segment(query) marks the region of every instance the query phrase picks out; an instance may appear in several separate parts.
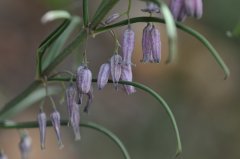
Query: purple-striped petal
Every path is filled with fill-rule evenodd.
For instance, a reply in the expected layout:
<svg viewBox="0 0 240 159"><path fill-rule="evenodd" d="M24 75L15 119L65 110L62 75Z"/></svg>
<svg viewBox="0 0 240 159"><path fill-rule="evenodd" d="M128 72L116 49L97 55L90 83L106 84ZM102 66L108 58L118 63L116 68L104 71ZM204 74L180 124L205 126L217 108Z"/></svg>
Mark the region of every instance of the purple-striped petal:
<svg viewBox="0 0 240 159"><path fill-rule="evenodd" d="M152 53L151 37L151 31L152 27L150 23L149 22L145 28L144 27L142 38L142 45L143 57L141 61L142 62L146 63L151 62L153 62Z"/></svg>
<svg viewBox="0 0 240 159"><path fill-rule="evenodd" d="M71 124L72 127L74 132L75 138L75 140L80 140L81 136L80 138L80 130L79 126L80 122L80 118L79 105L75 102L74 101L72 108L72 112L70 120Z"/></svg>
<svg viewBox="0 0 240 159"><path fill-rule="evenodd" d="M133 79L132 72L132 68L130 64L126 64L128 65L123 65L122 68L121 80L132 82L132 77ZM134 87L130 85L124 85L125 92L128 94L132 94L136 92L135 87Z"/></svg>
<svg viewBox="0 0 240 159"><path fill-rule="evenodd" d="M110 60L110 66L112 79L114 84L118 83L119 80L121 75L121 69L122 61L122 57L120 55L116 54L112 56Z"/></svg>
<svg viewBox="0 0 240 159"><path fill-rule="evenodd" d="M39 129L40 137L41 149L45 149L46 132L46 129L47 119L46 115L41 109L37 117Z"/></svg>
<svg viewBox="0 0 240 159"><path fill-rule="evenodd" d="M90 70L85 66L83 69L82 66L80 66L81 68L80 67L77 71L77 81L76 79L77 86L79 93L86 94L90 91L92 79L92 74Z"/></svg>
<svg viewBox="0 0 240 159"><path fill-rule="evenodd" d="M152 50L152 56L155 63L159 63L161 58L161 47L160 34L159 30L153 26L151 32L151 42L152 48L151 46Z"/></svg>
<svg viewBox="0 0 240 159"><path fill-rule="evenodd" d="M135 34L133 30L129 27L124 31L124 33L122 43L123 60L123 63L131 64L131 60L134 48L135 38Z"/></svg>
<svg viewBox="0 0 240 159"><path fill-rule="evenodd" d="M100 67L100 70L99 70L97 82L98 88L100 90L104 88L108 81L108 80L110 73L110 64L108 63L104 63L106 64L102 64Z"/></svg>

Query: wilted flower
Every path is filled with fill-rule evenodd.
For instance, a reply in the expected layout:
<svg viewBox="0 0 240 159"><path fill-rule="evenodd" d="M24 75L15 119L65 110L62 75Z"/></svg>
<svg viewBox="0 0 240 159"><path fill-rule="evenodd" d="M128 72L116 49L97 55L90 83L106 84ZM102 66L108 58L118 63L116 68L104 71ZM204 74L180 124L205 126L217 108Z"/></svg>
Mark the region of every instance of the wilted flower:
<svg viewBox="0 0 240 159"><path fill-rule="evenodd" d="M151 31L152 27L150 23L149 22L145 28L144 27L142 38L142 43L143 59L141 61L145 63L146 62L153 62L152 53L151 37Z"/></svg>
<svg viewBox="0 0 240 159"><path fill-rule="evenodd" d="M57 136L58 144L60 149L64 147L61 139L60 124L60 114L56 109L54 112L50 114L50 116L52 123L54 129Z"/></svg>
<svg viewBox="0 0 240 159"><path fill-rule="evenodd" d="M117 20L120 16L120 14L119 13L115 13L113 14L106 19L105 24L109 24Z"/></svg>
<svg viewBox="0 0 240 159"><path fill-rule="evenodd" d="M78 90L78 93L86 94L90 91L92 79L92 75L91 71L86 67L88 66L80 66L77 71L77 77L76 81Z"/></svg>
<svg viewBox="0 0 240 159"><path fill-rule="evenodd" d="M46 134L46 130L47 118L45 113L41 110L40 111L37 117L39 129L40 137L41 149L45 149L45 144Z"/></svg>
<svg viewBox="0 0 240 159"><path fill-rule="evenodd" d="M22 131L24 132L21 132L21 138L19 144L19 148L21 153L22 159L27 159L29 154L31 150L32 143L32 139L31 138L26 131Z"/></svg>
<svg viewBox="0 0 240 159"><path fill-rule="evenodd" d="M101 65L100 68L98 75L97 83L98 87L99 90L100 88L100 90L104 88L108 81L108 80L110 73L110 65L109 63L105 63Z"/></svg>
<svg viewBox="0 0 240 159"><path fill-rule="evenodd" d="M131 60L134 48L135 36L134 32L129 26L124 32L122 43L123 60L124 63L129 64L131 63Z"/></svg>
<svg viewBox="0 0 240 159"><path fill-rule="evenodd" d="M86 106L84 108L84 112L88 113L90 105L92 104L93 100L93 89L91 89L87 94L87 98L88 96Z"/></svg>
<svg viewBox="0 0 240 159"><path fill-rule="evenodd" d="M123 65L122 67L121 80L132 82L132 69L130 64L126 64L128 65ZM136 92L135 87L134 87L130 85L124 85L124 88L127 94L131 94Z"/></svg>
<svg viewBox="0 0 240 159"><path fill-rule="evenodd" d="M8 159L7 155L4 154L3 150L1 150L0 153L0 159Z"/></svg>
<svg viewBox="0 0 240 159"><path fill-rule="evenodd" d="M185 20L187 16L186 12L185 3L184 5L185 1L184 3L185 0L170 0L170 9L172 13L173 17L176 21L180 21L180 22Z"/></svg>
<svg viewBox="0 0 240 159"><path fill-rule="evenodd" d="M199 19L200 18L202 17L203 11L203 7L202 0L185 0L185 7L187 15L190 16L194 17Z"/></svg>
<svg viewBox="0 0 240 159"><path fill-rule="evenodd" d="M73 104L75 102L76 98L76 93L77 95L76 88L72 85L74 84L70 84L66 91L67 106L68 111L69 115L70 118L71 116Z"/></svg>
<svg viewBox="0 0 240 159"><path fill-rule="evenodd" d="M71 117L70 119L71 125L73 129L75 137L75 140L80 140L81 136L80 138L80 132L79 128L80 120L79 105L75 102L73 102L72 109Z"/></svg>
<svg viewBox="0 0 240 159"><path fill-rule="evenodd" d="M119 80L121 75L121 69L122 61L122 57L120 55L116 54L112 56L110 60L111 75L112 77L113 83L116 83L114 84L118 83Z"/></svg>
<svg viewBox="0 0 240 159"><path fill-rule="evenodd" d="M160 34L159 30L153 25L152 29L151 30L151 45L153 61L156 63L159 63L160 61L161 51L161 47Z"/></svg>
<svg viewBox="0 0 240 159"><path fill-rule="evenodd" d="M157 7L159 6L152 2L146 2L146 6L148 6L144 9L140 9L144 12L155 13L159 13L160 11L159 7Z"/></svg>

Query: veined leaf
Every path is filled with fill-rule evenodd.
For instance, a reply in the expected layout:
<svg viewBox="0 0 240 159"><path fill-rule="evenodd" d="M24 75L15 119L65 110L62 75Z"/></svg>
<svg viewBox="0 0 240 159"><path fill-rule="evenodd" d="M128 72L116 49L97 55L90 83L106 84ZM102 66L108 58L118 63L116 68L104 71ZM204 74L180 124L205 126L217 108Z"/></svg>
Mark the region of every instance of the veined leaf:
<svg viewBox="0 0 240 159"><path fill-rule="evenodd" d="M91 28L94 29L95 29L102 20L106 15L114 6L119 0L102 0L102 1L98 8L93 17L93 19L91 23Z"/></svg>

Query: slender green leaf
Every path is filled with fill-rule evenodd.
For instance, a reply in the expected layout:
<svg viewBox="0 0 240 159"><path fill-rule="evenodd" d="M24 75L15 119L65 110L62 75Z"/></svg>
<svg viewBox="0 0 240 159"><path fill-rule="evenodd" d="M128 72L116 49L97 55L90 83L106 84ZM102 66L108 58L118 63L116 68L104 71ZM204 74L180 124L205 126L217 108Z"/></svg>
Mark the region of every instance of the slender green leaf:
<svg viewBox="0 0 240 159"><path fill-rule="evenodd" d="M0 114L0 120L6 119L15 115L19 113L25 109L29 107L36 102L40 100L46 96L46 91L44 87L39 87L40 83L41 85L40 81L36 81L32 83L26 90L13 100L8 103L1 109ZM60 87L53 86L49 86L48 89L48 95L51 95L59 93L61 89L60 88Z"/></svg>
<svg viewBox="0 0 240 159"><path fill-rule="evenodd" d="M43 70L48 66L49 66L50 63L54 61L56 57L60 54L62 49L64 46L64 45L69 38L73 31L78 27L80 28L80 23L81 21L79 17L75 16L74 15L71 19L70 23L67 28L65 28L64 32L59 36L51 46L49 49L47 54L45 55L43 61L42 59L42 64Z"/></svg>
<svg viewBox="0 0 240 159"><path fill-rule="evenodd" d="M83 127L95 130L105 135L106 136L116 144L120 149L125 159L130 159L130 156L127 150L121 141L114 133L100 125L92 122L81 122L80 125L80 127ZM38 128L38 124L37 121L34 121L17 123L13 121L0 121L0 128L9 129L13 129L28 128ZM64 126L68 126L69 122L68 120L61 120L61 125ZM47 121L47 127L52 126L52 122L51 121Z"/></svg>
<svg viewBox="0 0 240 159"><path fill-rule="evenodd" d="M229 77L230 73L229 69L217 51L205 37L195 30L181 23L176 22L176 26L183 31L191 35L200 41L209 51L213 57L222 69L223 70L225 75L225 79ZM124 20L117 23L108 26L97 28L93 34L96 34L93 36L97 36L96 35L110 30L111 29L118 27L124 26L128 24L128 20ZM147 22L153 22L164 23L166 22L162 19L155 17L136 17L130 19L130 23Z"/></svg>
<svg viewBox="0 0 240 159"><path fill-rule="evenodd" d="M83 0L83 17L84 27L87 27L89 22L89 9L88 11L89 7L89 1L87 0Z"/></svg>
<svg viewBox="0 0 240 159"><path fill-rule="evenodd" d="M93 29L95 29L102 20L106 15L114 6L119 0L102 0L102 1L98 8L93 17L93 19L90 26Z"/></svg>

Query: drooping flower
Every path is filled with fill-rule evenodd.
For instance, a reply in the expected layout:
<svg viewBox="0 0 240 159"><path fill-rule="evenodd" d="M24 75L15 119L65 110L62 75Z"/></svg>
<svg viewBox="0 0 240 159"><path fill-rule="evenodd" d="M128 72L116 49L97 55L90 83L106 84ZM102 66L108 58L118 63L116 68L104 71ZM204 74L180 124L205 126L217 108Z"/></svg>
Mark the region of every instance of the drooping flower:
<svg viewBox="0 0 240 159"><path fill-rule="evenodd" d="M64 146L61 139L60 124L60 113L56 110L54 110L54 112L50 114L50 116L52 123L54 129L57 136L58 144L60 149L64 147Z"/></svg>
<svg viewBox="0 0 240 159"><path fill-rule="evenodd" d="M151 62L153 62L152 52L151 37L151 31L152 27L150 23L149 22L145 28L144 27L142 38L142 45L143 57L141 61L142 62L146 63Z"/></svg>
<svg viewBox="0 0 240 159"><path fill-rule="evenodd" d="M153 25L151 31L151 46L152 44L151 48L153 60L155 63L159 63L160 62L161 54L161 47L160 34L159 30Z"/></svg>
<svg viewBox="0 0 240 159"><path fill-rule="evenodd" d="M105 24L109 24L115 22L120 16L120 14L119 13L115 13L111 15L106 19Z"/></svg>
<svg viewBox="0 0 240 159"><path fill-rule="evenodd" d="M129 27L124 31L124 33L122 43L122 47L123 59L123 63L130 64L131 64L131 60L134 48L135 38L135 34L133 30Z"/></svg>
<svg viewBox="0 0 240 159"><path fill-rule="evenodd" d="M132 68L130 64L126 64L128 65L122 65L122 67L121 80L132 82L132 77L133 79L132 72ZM132 94L136 92L135 87L134 87L130 85L124 85L125 92L128 94Z"/></svg>
<svg viewBox="0 0 240 159"><path fill-rule="evenodd" d="M169 3L170 8L169 6L171 12L172 12L173 17L176 21L180 21L181 22L185 20L187 16L186 10L184 2L186 0L170 0L170 5Z"/></svg>
<svg viewBox="0 0 240 159"><path fill-rule="evenodd" d="M73 129L75 137L75 140L80 140L81 136L80 138L80 130L79 126L80 122L80 118L79 105L75 102L73 102L72 109L71 117L70 119L71 125Z"/></svg>
<svg viewBox="0 0 240 159"><path fill-rule="evenodd" d="M40 137L41 149L45 149L46 132L46 129L47 119L46 115L41 109L37 117L39 129Z"/></svg>
<svg viewBox="0 0 240 159"><path fill-rule="evenodd" d="M86 67L88 66L81 67L83 66L80 66L77 71L77 77L76 81L78 90L78 93L85 94L86 94L90 91L92 79L92 75L91 71Z"/></svg>
<svg viewBox="0 0 240 159"><path fill-rule="evenodd" d="M146 8L145 9L141 9L141 11L151 13L159 13L160 11L160 9L155 3L151 2L147 1L149 2L146 2Z"/></svg>
<svg viewBox="0 0 240 159"><path fill-rule="evenodd" d="M21 153L22 159L27 159L31 150L32 143L32 139L31 138L28 134L27 131L23 131L22 133L21 131L21 138L19 144L19 148Z"/></svg>
<svg viewBox="0 0 240 159"><path fill-rule="evenodd" d="M84 112L87 113L89 112L89 108L93 101L93 89L91 89L87 94L87 98L88 96L86 106L84 108Z"/></svg>
<svg viewBox="0 0 240 159"><path fill-rule="evenodd" d="M198 19L202 17L203 11L203 7L202 0L185 0L185 7L187 15L190 16L194 17Z"/></svg>
<svg viewBox="0 0 240 159"><path fill-rule="evenodd" d="M101 65L100 68L98 75L97 83L98 87L99 90L103 89L105 86L107 84L110 73L110 65L109 63L105 63Z"/></svg>
<svg viewBox="0 0 240 159"><path fill-rule="evenodd" d="M69 119L71 116L73 104L75 102L77 93L76 88L72 85L74 84L70 84L66 91L67 106L67 108L69 115Z"/></svg>
<svg viewBox="0 0 240 159"><path fill-rule="evenodd" d="M110 60L110 66L112 79L114 84L118 83L119 80L121 75L121 69L122 61L122 57L120 55L116 54L112 56Z"/></svg>
<svg viewBox="0 0 240 159"><path fill-rule="evenodd" d="M7 155L5 154L4 153L2 149L0 152L0 159L8 159Z"/></svg>

